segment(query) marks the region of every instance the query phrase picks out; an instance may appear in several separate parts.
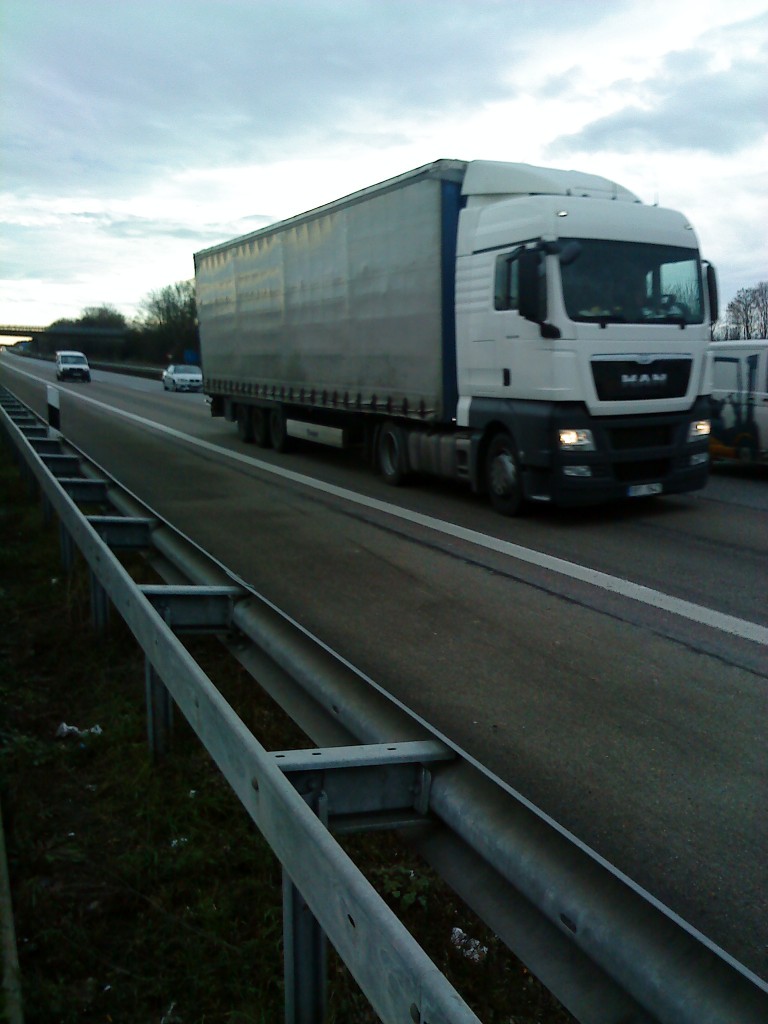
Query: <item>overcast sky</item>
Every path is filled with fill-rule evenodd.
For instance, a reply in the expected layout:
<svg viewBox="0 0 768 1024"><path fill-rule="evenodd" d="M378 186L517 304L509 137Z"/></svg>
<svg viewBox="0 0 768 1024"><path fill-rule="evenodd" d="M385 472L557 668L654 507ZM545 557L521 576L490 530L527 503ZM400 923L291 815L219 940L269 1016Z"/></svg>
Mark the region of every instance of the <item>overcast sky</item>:
<svg viewBox="0 0 768 1024"><path fill-rule="evenodd" d="M508 160L585 170L615 179L648 202L681 209L693 220L704 255L718 267L723 305L740 288L768 279L768 8L767 0L2 0L0 7L0 324L45 325L61 317L78 317L85 307L111 304L130 317L147 293L193 275L193 252L439 158Z"/></svg>

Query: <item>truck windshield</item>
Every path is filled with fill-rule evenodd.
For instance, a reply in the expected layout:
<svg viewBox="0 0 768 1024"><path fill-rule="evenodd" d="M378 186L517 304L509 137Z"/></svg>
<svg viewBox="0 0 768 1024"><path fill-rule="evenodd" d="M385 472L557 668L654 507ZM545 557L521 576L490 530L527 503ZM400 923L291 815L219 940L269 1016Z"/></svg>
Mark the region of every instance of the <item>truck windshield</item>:
<svg viewBox="0 0 768 1024"><path fill-rule="evenodd" d="M697 251L689 248L606 240L562 238L563 249L569 242L578 242L578 255L561 266L563 296L568 317L573 321L603 323L702 323L704 318L701 269Z"/></svg>

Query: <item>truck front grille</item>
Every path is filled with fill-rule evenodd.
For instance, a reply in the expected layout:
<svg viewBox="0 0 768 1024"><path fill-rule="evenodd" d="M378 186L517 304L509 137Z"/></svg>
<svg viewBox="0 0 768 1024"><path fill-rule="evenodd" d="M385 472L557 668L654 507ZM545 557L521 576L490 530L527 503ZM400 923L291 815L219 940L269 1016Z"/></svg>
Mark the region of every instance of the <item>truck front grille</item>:
<svg viewBox="0 0 768 1024"><path fill-rule="evenodd" d="M670 471L670 462L666 459L656 459L633 462L617 463L613 465L616 477L620 482L629 484L655 480L664 480Z"/></svg>
<svg viewBox="0 0 768 1024"><path fill-rule="evenodd" d="M635 449L641 449L667 447L672 443L672 428L664 423L657 425L645 425L626 427L618 427L609 429L608 434L611 448L616 451L625 451Z"/></svg>
<svg viewBox="0 0 768 1024"><path fill-rule="evenodd" d="M596 392L601 401L645 400L682 397L686 394L691 371L692 361L688 357L674 358L657 358L647 363L629 359L595 358L591 363Z"/></svg>

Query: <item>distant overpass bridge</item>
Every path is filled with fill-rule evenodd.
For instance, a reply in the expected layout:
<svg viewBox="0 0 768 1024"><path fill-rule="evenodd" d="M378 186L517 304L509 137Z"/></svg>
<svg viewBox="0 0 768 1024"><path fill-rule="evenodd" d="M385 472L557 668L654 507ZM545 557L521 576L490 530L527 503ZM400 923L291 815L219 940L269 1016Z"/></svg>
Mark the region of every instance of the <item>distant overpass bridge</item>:
<svg viewBox="0 0 768 1024"><path fill-rule="evenodd" d="M6 336L32 338L41 335L64 336L73 335L96 338L121 338L126 333L124 328L106 328L75 325L64 325L52 327L9 325L0 325L0 336Z"/></svg>
<svg viewBox="0 0 768 1024"><path fill-rule="evenodd" d="M0 337L20 339L16 344L22 345L26 339L25 354L42 358L52 358L58 349L72 349L82 351L91 359L100 358L110 360L120 357L127 332L125 328L96 327L74 324L57 324L51 327L11 324L0 325Z"/></svg>
<svg viewBox="0 0 768 1024"><path fill-rule="evenodd" d="M46 332L47 328L10 325L0 326L0 336L8 336L31 337L37 334Z"/></svg>

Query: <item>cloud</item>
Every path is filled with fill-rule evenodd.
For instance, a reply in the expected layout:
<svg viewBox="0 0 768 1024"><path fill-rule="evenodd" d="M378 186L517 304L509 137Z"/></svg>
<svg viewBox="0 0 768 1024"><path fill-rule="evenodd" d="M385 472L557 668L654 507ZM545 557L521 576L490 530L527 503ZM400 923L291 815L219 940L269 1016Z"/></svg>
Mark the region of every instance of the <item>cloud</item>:
<svg viewBox="0 0 768 1024"><path fill-rule="evenodd" d="M191 253L442 156L557 163L559 154L586 153L573 163L624 182L640 195L659 191L723 247L722 263L743 258L744 241L756 228L763 200L740 186L743 174L764 163L764 42L768 25L762 0L699 0L694 18L685 4L659 0L308 0L114 0L3 0L0 37L0 93L3 97L0 214L3 264L0 299L18 310L45 300L55 317L101 301L131 305L148 291L191 275ZM727 210L710 199L733 169ZM732 159L754 143L747 167ZM761 260L765 242L756 240L750 258ZM691 152L698 153L695 178L689 173ZM20 279L30 282L22 300Z"/></svg>
<svg viewBox="0 0 768 1024"><path fill-rule="evenodd" d="M290 139L297 153L308 144L320 145L368 116L372 126L407 108L414 117L426 117L436 109L470 110L490 88L500 97L509 92L502 79L507 49L487 27L496 4L447 3L448 17L437 15L437 5L365 0L352 4L328 2L260 3L220 0L215 4L190 1L183 6L159 2L103 5L72 0L66 4L31 4L14 41L14 59L6 68L10 130L6 138L6 186L31 194L49 184L54 159L59 185L80 193L135 186L173 164L219 166L283 155Z"/></svg>
<svg viewBox="0 0 768 1024"><path fill-rule="evenodd" d="M639 151L704 151L719 155L736 154L763 139L768 128L768 92L764 57L751 59L723 68L713 66L715 56L700 49L668 54L655 75L634 85L635 100L615 111L588 123L576 133L556 137L547 149L552 156L577 152L609 151L623 153ZM629 83L622 81L611 86L616 93L626 93Z"/></svg>
<svg viewBox="0 0 768 1024"><path fill-rule="evenodd" d="M537 95L540 99L549 100L568 99L584 87L584 77L579 66L574 66L561 73L548 77L537 91Z"/></svg>
<svg viewBox="0 0 768 1024"><path fill-rule="evenodd" d="M518 0L512 7L504 0L272 0L186 0L184 5L156 0L106 4L97 0L70 0L65 4L43 0L8 0L14 13L3 71L10 112L6 143L5 186L27 196L51 187L51 166L55 162L58 187L79 194L141 191L143 183L179 167L218 167L303 156L351 140L381 149L403 133L403 112L412 127L427 124L437 116L454 118L458 129L487 104L514 98L511 69L518 67L544 30L538 0ZM548 9L559 33L604 18L601 6L549 0Z"/></svg>

